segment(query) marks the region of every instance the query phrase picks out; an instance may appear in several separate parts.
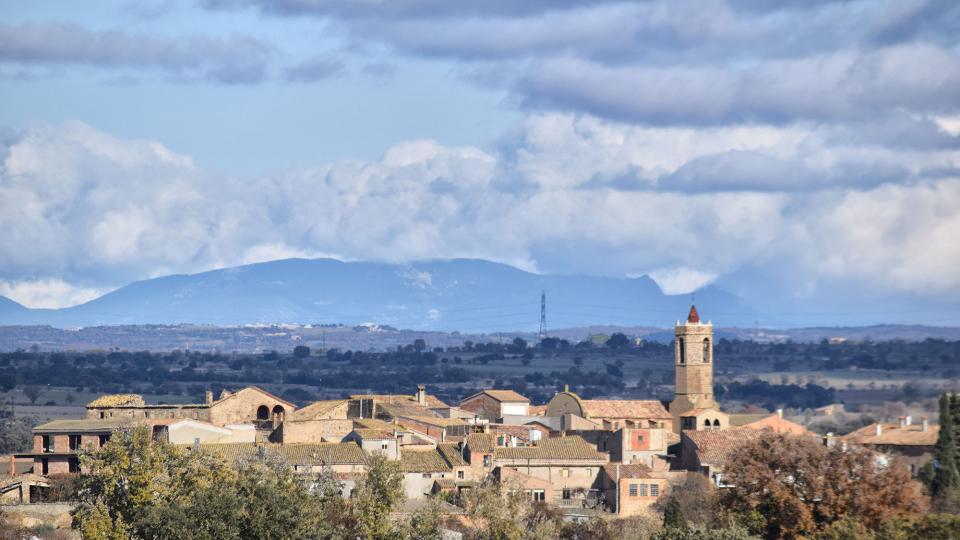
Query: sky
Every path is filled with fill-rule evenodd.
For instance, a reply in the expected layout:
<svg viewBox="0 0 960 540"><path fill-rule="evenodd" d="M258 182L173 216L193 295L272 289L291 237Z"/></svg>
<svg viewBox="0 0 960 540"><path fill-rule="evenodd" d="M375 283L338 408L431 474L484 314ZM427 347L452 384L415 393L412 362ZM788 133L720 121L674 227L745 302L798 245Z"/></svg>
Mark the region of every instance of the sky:
<svg viewBox="0 0 960 540"><path fill-rule="evenodd" d="M944 311L960 320L960 124L960 2L928 0L648 0L633 2L561 0L355 0L165 0L130 2L4 2L0 4L0 294L33 308L74 305L138 279L296 256L396 262L449 257L479 257L545 273L654 277L666 292L683 293L714 283L769 311L784 301L829 308L852 303L916 310L919 323L940 320Z"/></svg>

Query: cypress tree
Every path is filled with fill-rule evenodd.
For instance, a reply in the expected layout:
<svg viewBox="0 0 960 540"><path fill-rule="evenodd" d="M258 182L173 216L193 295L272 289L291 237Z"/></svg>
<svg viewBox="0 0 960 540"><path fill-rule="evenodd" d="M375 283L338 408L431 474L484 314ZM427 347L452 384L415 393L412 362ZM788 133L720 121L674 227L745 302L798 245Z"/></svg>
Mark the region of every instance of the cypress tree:
<svg viewBox="0 0 960 540"><path fill-rule="evenodd" d="M664 519L663 524L664 528L673 529L686 529L687 523L681 506L678 499L675 497L671 497L668 501L664 510Z"/></svg>
<svg viewBox="0 0 960 540"><path fill-rule="evenodd" d="M937 468L933 484L934 495L943 495L960 488L960 470L958 470L958 452L953 411L954 402L960 403L956 396L951 396L947 393L943 393L939 402L939 425L940 429L935 449L935 458L937 462Z"/></svg>

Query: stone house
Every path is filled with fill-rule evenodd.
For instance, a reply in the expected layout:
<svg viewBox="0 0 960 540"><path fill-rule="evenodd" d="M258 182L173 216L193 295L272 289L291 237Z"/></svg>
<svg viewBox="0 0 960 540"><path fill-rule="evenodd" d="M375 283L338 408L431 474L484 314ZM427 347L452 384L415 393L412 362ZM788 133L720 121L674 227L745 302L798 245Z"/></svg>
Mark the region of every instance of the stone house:
<svg viewBox="0 0 960 540"><path fill-rule="evenodd" d="M33 461L33 473L45 475L79 472L79 460L78 455L81 449L88 448L96 449L106 444L114 430L123 426L131 425L135 422L128 418L57 420L33 427L33 438L34 442L32 452L17 454L16 458Z"/></svg>
<svg viewBox="0 0 960 540"><path fill-rule="evenodd" d="M285 443L339 442L354 428L354 422L348 418L349 400L328 400L318 401L295 411L285 419L281 426L281 433L279 439Z"/></svg>
<svg viewBox="0 0 960 540"><path fill-rule="evenodd" d="M473 413L481 418L491 421L495 421L506 416L529 416L530 400L517 392L510 390L487 389L466 398L460 402L459 407Z"/></svg>
<svg viewBox="0 0 960 540"><path fill-rule="evenodd" d="M728 459L735 454L739 447L762 436L763 431L751 429L734 429L719 431L682 431L681 436L681 449L679 459L679 468L689 471L702 473L712 480L717 487L725 487L723 469Z"/></svg>
<svg viewBox="0 0 960 540"><path fill-rule="evenodd" d="M600 485L607 508L611 511L622 517L634 516L650 512L650 508L667 489L667 480L660 478L655 478L652 469L642 464L632 464L610 463L603 466L600 481Z"/></svg>
<svg viewBox="0 0 960 540"><path fill-rule="evenodd" d="M474 480L473 471L463 456L459 445L447 443L442 443L429 450L411 449L405 449L401 451L400 460L400 467L404 477L403 485L405 494L408 499L415 499L427 496L438 489L449 489L443 487L451 482L454 490L464 487L472 486Z"/></svg>
<svg viewBox="0 0 960 540"><path fill-rule="evenodd" d="M861 428L839 438L843 443L860 445L872 449L888 460L895 458L899 459L910 471L913 476L917 475L922 467L932 459L934 454L934 447L939 436L939 425L930 425L926 417L922 418L919 424L913 423L910 416L899 418L898 423L875 423Z"/></svg>
<svg viewBox="0 0 960 540"><path fill-rule="evenodd" d="M590 429L589 427L573 425L567 419L570 415L588 420L601 429L613 431L625 427L650 427L671 428L673 419L659 400L588 400L580 398L576 393L566 390L555 395L547 405L545 417L566 417L561 429Z"/></svg>

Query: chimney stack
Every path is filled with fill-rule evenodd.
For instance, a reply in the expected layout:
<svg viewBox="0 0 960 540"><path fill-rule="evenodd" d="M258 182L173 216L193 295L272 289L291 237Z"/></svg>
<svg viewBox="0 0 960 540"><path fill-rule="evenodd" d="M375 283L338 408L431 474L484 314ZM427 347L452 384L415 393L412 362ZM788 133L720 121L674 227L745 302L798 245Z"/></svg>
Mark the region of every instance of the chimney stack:
<svg viewBox="0 0 960 540"><path fill-rule="evenodd" d="M921 417L922 425L922 430L923 432L927 432L929 428L929 423L928 418L927 416L923 416Z"/></svg>
<svg viewBox="0 0 960 540"><path fill-rule="evenodd" d="M564 388L563 391L565 392L569 392L569 386L568 384L564 384Z"/></svg>
<svg viewBox="0 0 960 540"><path fill-rule="evenodd" d="M881 423L877 423L875 427L876 432L876 436L878 437L882 435L883 427Z"/></svg>
<svg viewBox="0 0 960 540"><path fill-rule="evenodd" d="M906 418L903 416L899 416L898 419L899 428L902 429L907 425Z"/></svg>
<svg viewBox="0 0 960 540"><path fill-rule="evenodd" d="M776 411L777 415L779 419L783 419L783 415L784 411L782 408L778 408Z"/></svg>
<svg viewBox="0 0 960 540"><path fill-rule="evenodd" d="M213 403L213 394L212 390L206 390L205 393L205 404L209 404Z"/></svg>
<svg viewBox="0 0 960 540"><path fill-rule="evenodd" d="M912 424L912 417L911 415L907 415L905 418L905 425L907 426L911 426Z"/></svg>
<svg viewBox="0 0 960 540"><path fill-rule="evenodd" d="M417 403L422 406L426 406L426 396L425 385L420 384L422 385L418 385L417 393L416 395Z"/></svg>

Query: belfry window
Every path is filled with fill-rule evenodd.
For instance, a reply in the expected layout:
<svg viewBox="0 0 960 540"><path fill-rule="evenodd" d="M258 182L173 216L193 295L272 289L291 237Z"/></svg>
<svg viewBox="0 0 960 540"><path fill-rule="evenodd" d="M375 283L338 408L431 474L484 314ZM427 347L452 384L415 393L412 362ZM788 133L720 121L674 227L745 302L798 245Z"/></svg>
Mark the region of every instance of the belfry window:
<svg viewBox="0 0 960 540"><path fill-rule="evenodd" d="M703 340L703 363L710 363L710 352L711 354L710 346L710 342L708 337Z"/></svg>
<svg viewBox="0 0 960 540"><path fill-rule="evenodd" d="M677 338L678 342L678 347L679 357L678 361L681 365L685 363L685 347L684 338Z"/></svg>

